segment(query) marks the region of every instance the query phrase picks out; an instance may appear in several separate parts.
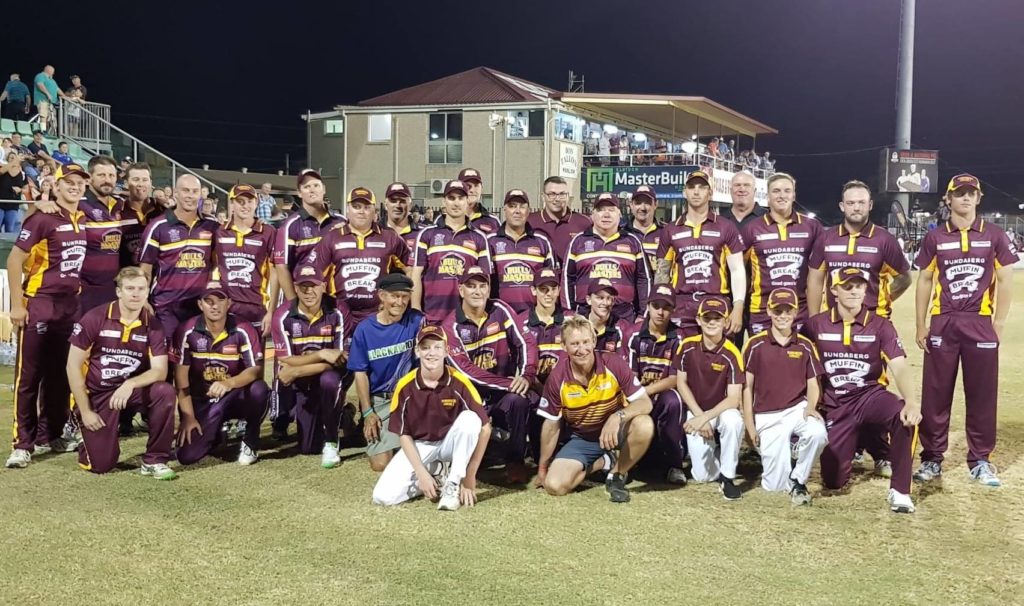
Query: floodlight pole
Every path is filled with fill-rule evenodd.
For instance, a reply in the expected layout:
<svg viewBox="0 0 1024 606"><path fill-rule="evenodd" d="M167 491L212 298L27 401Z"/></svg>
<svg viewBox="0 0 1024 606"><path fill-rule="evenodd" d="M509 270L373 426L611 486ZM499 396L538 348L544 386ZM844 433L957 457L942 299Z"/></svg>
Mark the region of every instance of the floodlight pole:
<svg viewBox="0 0 1024 606"><path fill-rule="evenodd" d="M916 0L903 0L901 14L900 44L898 61L897 106L895 141L895 149L911 149L912 110L913 92L913 71ZM903 205L906 212L910 213L910 195L906 193L900 193L895 196ZM938 179L938 174L932 178Z"/></svg>

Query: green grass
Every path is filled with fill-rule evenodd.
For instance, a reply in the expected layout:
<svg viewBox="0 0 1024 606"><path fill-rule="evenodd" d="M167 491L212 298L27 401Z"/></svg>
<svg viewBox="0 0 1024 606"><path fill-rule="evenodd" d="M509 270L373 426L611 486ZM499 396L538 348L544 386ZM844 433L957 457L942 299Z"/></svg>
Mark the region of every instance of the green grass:
<svg viewBox="0 0 1024 606"><path fill-rule="evenodd" d="M910 517L890 514L883 504L888 481L858 475L850 492L836 496L816 496L820 486L812 479L813 507L793 510L785 497L752 490L739 502L725 503L714 486L691 485L682 489L634 483L632 504L611 505L603 488L596 485L559 500L530 489L512 490L485 482L501 476L497 469L483 472L482 502L475 508L444 514L422 500L387 510L369 504L375 476L360 453L348 450L342 466L330 471L319 469L319 458L266 451L258 464L247 469L218 458L184 469L174 482L157 482L136 473L145 439L133 438L122 442L124 469L99 478L78 469L73 454L42 457L25 470L0 470L0 534L4 547L0 565L0 604L308 604L781 604L1020 604L1024 574L1024 413L1018 396L1024 383L1024 325L1012 314L1002 350L1000 433L995 459L1005 485L999 491L970 485L964 464L963 399L958 395L944 486L924 493L914 488L919 511ZM912 292L896 305L897 325L907 345L913 371L920 377L921 354L913 344ZM0 415L11 418L11 394L0 395ZM1017 275L1017 310L1024 304L1024 275ZM233 445L221 454L226 460L237 455Z"/></svg>

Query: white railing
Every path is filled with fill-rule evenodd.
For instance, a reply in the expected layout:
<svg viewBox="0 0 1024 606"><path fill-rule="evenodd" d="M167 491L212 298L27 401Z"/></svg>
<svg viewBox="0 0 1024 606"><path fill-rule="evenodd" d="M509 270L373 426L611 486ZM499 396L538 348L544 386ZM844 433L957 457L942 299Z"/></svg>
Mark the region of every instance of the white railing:
<svg viewBox="0 0 1024 606"><path fill-rule="evenodd" d="M85 148L97 152L110 150L111 140L110 124L111 106L104 104L85 101L74 101L61 98L58 108L58 133L60 137L72 138Z"/></svg>

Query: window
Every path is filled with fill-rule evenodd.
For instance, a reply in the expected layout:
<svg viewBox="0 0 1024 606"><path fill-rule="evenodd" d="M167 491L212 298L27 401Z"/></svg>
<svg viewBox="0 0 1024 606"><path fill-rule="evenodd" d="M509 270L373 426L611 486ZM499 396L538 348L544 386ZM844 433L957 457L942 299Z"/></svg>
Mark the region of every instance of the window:
<svg viewBox="0 0 1024 606"><path fill-rule="evenodd" d="M344 132L344 119L326 119L323 121L324 127L324 135L332 136L337 135L342 135Z"/></svg>
<svg viewBox="0 0 1024 606"><path fill-rule="evenodd" d="M544 130L545 110L517 110L507 112L507 138L512 139L517 139L531 137L544 137Z"/></svg>
<svg viewBox="0 0 1024 606"><path fill-rule="evenodd" d="M390 142L392 135L392 118L391 114L380 114L378 115L369 115L368 128L368 142Z"/></svg>
<svg viewBox="0 0 1024 606"><path fill-rule="evenodd" d="M555 137L570 141L577 143L583 142L585 120L567 113L557 112L555 118Z"/></svg>
<svg viewBox="0 0 1024 606"><path fill-rule="evenodd" d="M435 113L430 115L428 137L428 162L432 164L457 164L462 162L462 113Z"/></svg>

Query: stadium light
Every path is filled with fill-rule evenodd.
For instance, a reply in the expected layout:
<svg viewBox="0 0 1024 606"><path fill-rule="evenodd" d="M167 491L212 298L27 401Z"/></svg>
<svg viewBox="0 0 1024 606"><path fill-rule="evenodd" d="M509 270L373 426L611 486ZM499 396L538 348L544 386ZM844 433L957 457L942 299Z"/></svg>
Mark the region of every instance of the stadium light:
<svg viewBox="0 0 1024 606"><path fill-rule="evenodd" d="M688 154L692 154L696 152L698 148L697 142L693 140L689 140L681 144L681 148L683 152Z"/></svg>
<svg viewBox="0 0 1024 606"><path fill-rule="evenodd" d="M618 128L614 125L609 124L605 124L603 127L604 132L610 135L618 134Z"/></svg>
<svg viewBox="0 0 1024 606"><path fill-rule="evenodd" d="M808 217L812 219L816 218L816 213L812 212L808 212L807 215Z"/></svg>
<svg viewBox="0 0 1024 606"><path fill-rule="evenodd" d="M647 140L646 134L639 132L633 134L633 137L635 141L639 142L643 142Z"/></svg>

